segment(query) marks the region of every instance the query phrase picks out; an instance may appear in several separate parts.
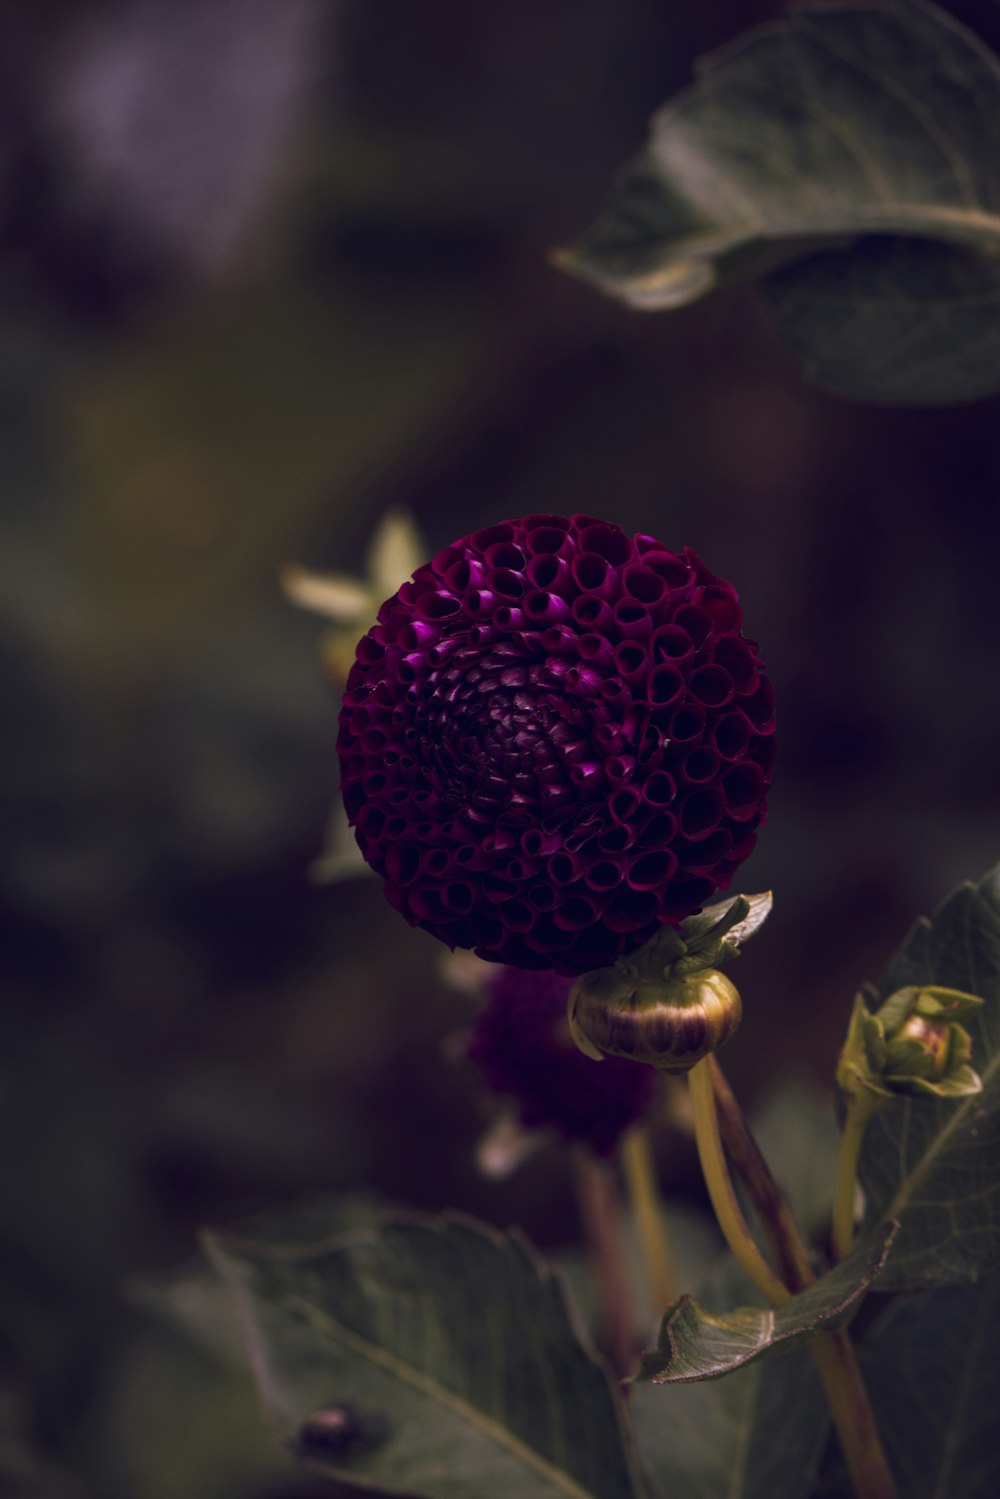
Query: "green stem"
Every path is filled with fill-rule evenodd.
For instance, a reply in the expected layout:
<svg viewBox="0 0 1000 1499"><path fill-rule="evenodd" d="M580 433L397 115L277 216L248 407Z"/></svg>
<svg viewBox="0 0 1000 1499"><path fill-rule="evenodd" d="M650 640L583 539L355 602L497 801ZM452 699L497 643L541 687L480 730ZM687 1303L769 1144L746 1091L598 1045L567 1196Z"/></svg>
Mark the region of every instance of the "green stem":
<svg viewBox="0 0 1000 1499"><path fill-rule="evenodd" d="M812 1338L809 1345L822 1380L849 1473L858 1499L898 1499L898 1492L883 1449L868 1396L849 1335L844 1329L834 1333L820 1333Z"/></svg>
<svg viewBox="0 0 1000 1499"><path fill-rule="evenodd" d="M742 1214L724 1156L712 1080L712 1072L707 1059L702 1059L688 1074L696 1140L704 1178L719 1226L734 1256L752 1282L774 1306L789 1299L790 1292L769 1266L760 1251Z"/></svg>
<svg viewBox="0 0 1000 1499"><path fill-rule="evenodd" d="M722 1146L717 1099L722 1099L727 1139L735 1142L734 1159L742 1163L741 1173L768 1233L775 1240L779 1263L788 1267L787 1279L797 1291L815 1282L804 1246L770 1171L714 1058L708 1058L692 1069L689 1078L697 1142L708 1189L722 1232L739 1263L774 1306L790 1298L790 1290L772 1272L754 1243L735 1196ZM857 1499L898 1499L896 1487L881 1444L870 1403L848 1332L820 1333L810 1339L810 1347L821 1377Z"/></svg>
<svg viewBox="0 0 1000 1499"><path fill-rule="evenodd" d="M870 1103L864 1094L859 1093L849 1097L837 1158L833 1207L832 1240L835 1257L840 1261L851 1252L854 1236L855 1208L857 1192L857 1170L861 1146L867 1125L879 1105Z"/></svg>
<svg viewBox="0 0 1000 1499"><path fill-rule="evenodd" d="M775 1257L781 1280L795 1293L814 1282L808 1251L766 1160L727 1081L715 1056L711 1055L708 1059L721 1137L727 1154L747 1190Z"/></svg>
<svg viewBox="0 0 1000 1499"><path fill-rule="evenodd" d="M622 1143L622 1161L630 1204L656 1315L660 1315L677 1297L669 1256L667 1239L648 1130L642 1126L628 1133Z"/></svg>

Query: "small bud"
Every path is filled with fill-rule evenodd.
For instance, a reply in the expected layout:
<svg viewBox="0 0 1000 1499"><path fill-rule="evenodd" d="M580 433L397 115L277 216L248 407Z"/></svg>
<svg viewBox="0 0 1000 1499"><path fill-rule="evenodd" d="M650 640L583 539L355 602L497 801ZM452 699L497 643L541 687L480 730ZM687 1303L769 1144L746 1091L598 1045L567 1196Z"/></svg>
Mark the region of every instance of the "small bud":
<svg viewBox="0 0 1000 1499"><path fill-rule="evenodd" d="M571 1033L578 1046L589 1055L599 1057L603 1054L644 1062L664 1072L684 1073L720 1046L736 1031L741 1019L741 997L732 982L717 969L702 969L687 976L662 973L658 979L641 976L632 965L621 964L578 979L571 992L568 1010Z"/></svg>
<svg viewBox="0 0 1000 1499"><path fill-rule="evenodd" d="M947 1022L926 1020L918 1014L913 1014L903 1025L897 1034L888 1044L886 1050L887 1071L892 1074L919 1076L938 1083L946 1074L956 1028Z"/></svg>
<svg viewBox="0 0 1000 1499"><path fill-rule="evenodd" d="M768 894L738 896L709 907L682 922L678 928L663 925L638 952L578 978L569 994L568 1018L571 1035L581 1051L596 1060L609 1055L646 1063L664 1072L685 1073L732 1036L741 1021L740 993L716 965L738 956L743 943L756 933L771 911L772 897Z"/></svg>
<svg viewBox="0 0 1000 1499"><path fill-rule="evenodd" d="M976 1013L984 1000L960 991L934 986L907 986L894 992L877 1011L871 1012L860 994L857 998L836 1074L839 1086L849 1096L867 1095L870 1106L899 1094L963 1097L982 1090L982 1081L971 1066L972 1039L960 1021Z"/></svg>

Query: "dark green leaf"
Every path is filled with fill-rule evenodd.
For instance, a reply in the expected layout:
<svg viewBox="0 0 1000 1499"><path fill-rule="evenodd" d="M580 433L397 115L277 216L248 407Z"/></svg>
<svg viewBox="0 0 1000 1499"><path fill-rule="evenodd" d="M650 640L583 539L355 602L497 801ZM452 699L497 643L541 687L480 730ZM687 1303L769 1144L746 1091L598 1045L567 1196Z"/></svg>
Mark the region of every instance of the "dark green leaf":
<svg viewBox="0 0 1000 1499"><path fill-rule="evenodd" d="M808 1499L829 1429L828 1410L813 1360L805 1348L795 1348L784 1358L757 1362L722 1379L666 1388L638 1384L634 1389L629 1407L654 1493L670 1499Z"/></svg>
<svg viewBox="0 0 1000 1499"><path fill-rule="evenodd" d="M1000 867L975 884L967 883L954 892L931 918L918 921L891 962L879 992L880 1000L909 984L937 984L979 995L987 1002L966 1025L973 1040L972 1064L983 1080L983 1092L958 1100L901 1097L885 1107L867 1126L858 1173L866 1198L866 1220L869 1225L896 1219L902 1226L888 1263L879 1280L880 1290L947 1284L974 1278L1000 1260Z"/></svg>
<svg viewBox="0 0 1000 1499"><path fill-rule="evenodd" d="M776 327L814 383L837 394L872 403L914 405L963 403L993 394L1000 388L1000 269L994 257L943 243L897 237L868 239L855 245L849 253L825 253L808 258L765 279L761 288Z"/></svg>
<svg viewBox="0 0 1000 1499"><path fill-rule="evenodd" d="M896 1303L879 1327L863 1363L879 1427L903 1495L908 1499L958 1499L992 1499L1000 1490L1000 1447L995 1430L1000 1405L1000 1274L994 1273L971 1287L949 1288Z"/></svg>
<svg viewBox="0 0 1000 1499"><path fill-rule="evenodd" d="M632 306L647 311L679 307L728 282L770 276L765 293L779 328L815 380L858 399L936 404L969 399L1000 389L1000 63L976 38L943 12L914 0L877 0L874 4L803 7L785 22L756 29L704 64L695 85L654 117L647 152L622 176L609 212L560 263Z"/></svg>
<svg viewBox="0 0 1000 1499"><path fill-rule="evenodd" d="M830 1225L832 1192L839 1139L832 1097L795 1082L790 1082L768 1097L752 1120L754 1133L798 1225L808 1240L820 1241L825 1238Z"/></svg>
<svg viewBox="0 0 1000 1499"><path fill-rule="evenodd" d="M285 1436L302 1445L303 1428L323 1409L345 1414L351 1433L343 1444L306 1443L303 1453L332 1475L398 1493L418 1493L430 1499L475 1499L515 1494L521 1499L627 1499L642 1492L633 1469L616 1396L602 1368L574 1328L559 1283L517 1237L497 1235L461 1218L398 1219L317 1248L272 1247L215 1236L208 1240L209 1255L239 1292L264 1394Z"/></svg>
<svg viewBox="0 0 1000 1499"><path fill-rule="evenodd" d="M848 1258L805 1291L774 1309L745 1305L723 1315L713 1314L692 1297L684 1297L665 1313L657 1350L644 1355L638 1378L659 1384L714 1379L819 1332L837 1327L849 1318L884 1264L894 1232L890 1227L865 1241Z"/></svg>
<svg viewBox="0 0 1000 1499"><path fill-rule="evenodd" d="M668 1499L808 1499L829 1429L828 1408L812 1358L806 1349L798 1346L779 1359L759 1360L721 1379L664 1387L637 1383L632 1389L629 1407L642 1457L656 1494ZM699 1294L712 1310L723 1310L747 1292L744 1274L730 1257L721 1269L699 1285Z"/></svg>

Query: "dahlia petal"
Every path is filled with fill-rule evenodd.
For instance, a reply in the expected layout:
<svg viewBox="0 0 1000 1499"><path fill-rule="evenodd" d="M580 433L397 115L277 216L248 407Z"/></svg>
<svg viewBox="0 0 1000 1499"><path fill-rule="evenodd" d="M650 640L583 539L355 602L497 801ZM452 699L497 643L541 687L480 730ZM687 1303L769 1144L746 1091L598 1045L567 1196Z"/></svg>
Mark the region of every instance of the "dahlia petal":
<svg viewBox="0 0 1000 1499"><path fill-rule="evenodd" d="M755 643L741 636L737 593L688 549L677 555L651 536L631 537L618 526L590 517L537 516L485 528L441 552L379 609L378 622L360 643L344 692L338 743L345 807L364 857L386 882L387 896L409 921L491 960L574 973L611 961L638 946L663 922L677 923L732 877L764 818L773 762L773 694Z"/></svg>

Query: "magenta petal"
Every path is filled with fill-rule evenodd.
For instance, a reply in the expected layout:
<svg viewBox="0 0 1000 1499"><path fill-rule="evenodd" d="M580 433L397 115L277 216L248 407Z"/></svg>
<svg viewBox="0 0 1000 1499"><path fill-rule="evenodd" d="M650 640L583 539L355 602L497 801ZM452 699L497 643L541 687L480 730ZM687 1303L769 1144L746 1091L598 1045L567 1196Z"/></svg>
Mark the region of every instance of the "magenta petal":
<svg viewBox="0 0 1000 1499"><path fill-rule="evenodd" d="M535 516L490 526L446 548L380 607L378 622L361 641L343 696L338 742L345 807L364 856L385 881L387 897L407 918L451 944L472 947L491 960L575 974L636 949L664 922L675 924L731 879L764 818L773 761L773 693L754 643L741 635L738 596L688 549L681 554L594 517Z"/></svg>

